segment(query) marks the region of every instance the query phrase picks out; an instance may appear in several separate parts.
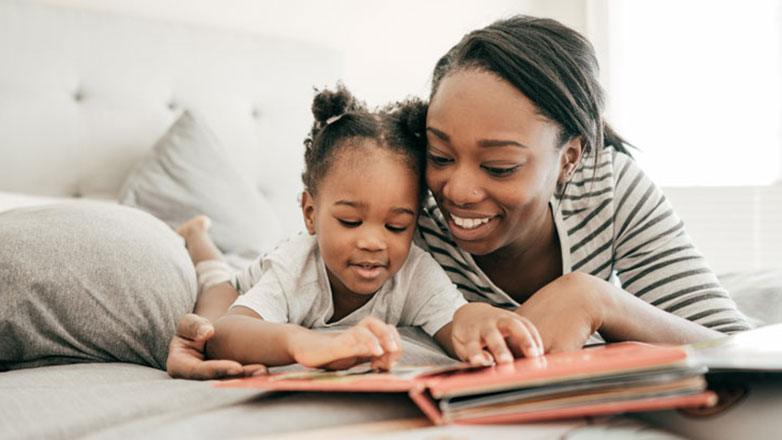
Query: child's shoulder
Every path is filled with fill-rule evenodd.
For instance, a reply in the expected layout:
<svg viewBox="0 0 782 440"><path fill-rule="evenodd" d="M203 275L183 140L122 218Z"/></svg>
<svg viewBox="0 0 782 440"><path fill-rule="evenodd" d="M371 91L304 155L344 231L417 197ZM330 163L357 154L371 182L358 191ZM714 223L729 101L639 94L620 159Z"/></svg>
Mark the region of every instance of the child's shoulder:
<svg viewBox="0 0 782 440"><path fill-rule="evenodd" d="M265 254L261 259L263 267L268 267L273 265L292 270L300 270L303 265L314 256L317 249L317 242L316 238L302 231L293 235L282 241L274 248Z"/></svg>
<svg viewBox="0 0 782 440"><path fill-rule="evenodd" d="M434 259L430 253L420 247L413 241L408 256L399 272L402 276L412 276L417 273L430 271L434 268L439 268L439 264Z"/></svg>

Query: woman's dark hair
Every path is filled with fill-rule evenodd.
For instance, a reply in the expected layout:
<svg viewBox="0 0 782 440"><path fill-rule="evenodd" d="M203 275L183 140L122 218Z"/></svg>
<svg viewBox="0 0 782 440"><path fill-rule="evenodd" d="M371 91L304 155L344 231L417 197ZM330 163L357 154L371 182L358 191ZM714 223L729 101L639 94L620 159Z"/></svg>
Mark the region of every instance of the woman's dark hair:
<svg viewBox="0 0 782 440"><path fill-rule="evenodd" d="M413 98L388 105L374 112L368 110L366 104L356 99L342 84L338 84L335 91L326 90L318 91L312 103L312 112L315 120L309 135L305 140L305 168L302 174L302 179L306 190L315 196L319 184L330 169L337 154L347 148L382 148L402 155L414 173L420 177L419 186L420 191L419 199L423 200L426 188L423 178L425 159L426 138L422 134L425 128L426 106L421 100Z"/></svg>
<svg viewBox="0 0 782 440"><path fill-rule="evenodd" d="M511 83L535 104L544 116L558 123L562 127L559 146L576 136L582 136L585 153L592 151L598 153L602 147L609 146L628 154L624 140L613 131L603 119L605 104L604 92L598 81L598 64L592 44L577 32L554 20L520 15L497 21L488 26L465 35L462 40L437 62L433 75L431 96L434 96L442 79L455 70L473 68L491 72ZM593 154L596 161L599 154Z"/></svg>

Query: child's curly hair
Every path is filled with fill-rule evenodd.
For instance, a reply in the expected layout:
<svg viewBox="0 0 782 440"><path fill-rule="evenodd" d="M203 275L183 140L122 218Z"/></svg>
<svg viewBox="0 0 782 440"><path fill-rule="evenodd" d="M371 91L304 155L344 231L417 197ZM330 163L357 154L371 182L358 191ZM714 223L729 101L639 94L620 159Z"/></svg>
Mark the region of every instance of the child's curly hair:
<svg viewBox="0 0 782 440"><path fill-rule="evenodd" d="M426 188L423 178L426 145L425 124L427 104L418 98L409 98L403 101L390 104L374 112L369 111L365 103L357 100L340 82L334 91L326 90L318 91L312 103L312 112L315 120L309 135L305 140L305 167L302 178L306 191L316 195L318 185L331 167L338 152L348 147L382 148L403 155L414 173L419 176L420 200L423 200ZM363 140L370 140L375 142L359 142Z"/></svg>

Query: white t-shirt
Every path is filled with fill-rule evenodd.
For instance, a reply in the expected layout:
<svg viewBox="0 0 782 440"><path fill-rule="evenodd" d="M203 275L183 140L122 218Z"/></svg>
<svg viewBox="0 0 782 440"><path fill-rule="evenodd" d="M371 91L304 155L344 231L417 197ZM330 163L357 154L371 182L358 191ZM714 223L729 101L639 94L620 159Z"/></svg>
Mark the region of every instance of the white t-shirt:
<svg viewBox="0 0 782 440"><path fill-rule="evenodd" d="M325 265L320 254L316 238L302 233L292 238L255 262L235 277L233 284L241 294L232 306L244 306L256 312L266 321L297 324L307 328L326 328L334 326L353 326L367 316L374 316L389 324L400 326L418 326L431 336L452 321L454 312L467 302L435 260L427 253L413 244L407 258L400 270L392 277L388 279L366 304L339 320L329 323L334 311L332 293Z"/></svg>

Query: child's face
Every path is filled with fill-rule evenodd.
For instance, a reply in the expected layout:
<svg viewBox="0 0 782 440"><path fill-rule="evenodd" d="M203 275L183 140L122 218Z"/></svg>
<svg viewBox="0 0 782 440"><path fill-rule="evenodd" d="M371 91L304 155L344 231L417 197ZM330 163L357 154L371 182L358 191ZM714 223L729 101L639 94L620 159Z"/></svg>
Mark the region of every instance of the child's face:
<svg viewBox="0 0 782 440"><path fill-rule="evenodd" d="M316 234L321 254L327 268L334 295L367 295L376 292L384 282L400 269L409 252L418 214L418 204L419 178L400 155L383 149L348 148L339 152L330 169L319 183L316 199L306 191L301 204L309 234Z"/></svg>

